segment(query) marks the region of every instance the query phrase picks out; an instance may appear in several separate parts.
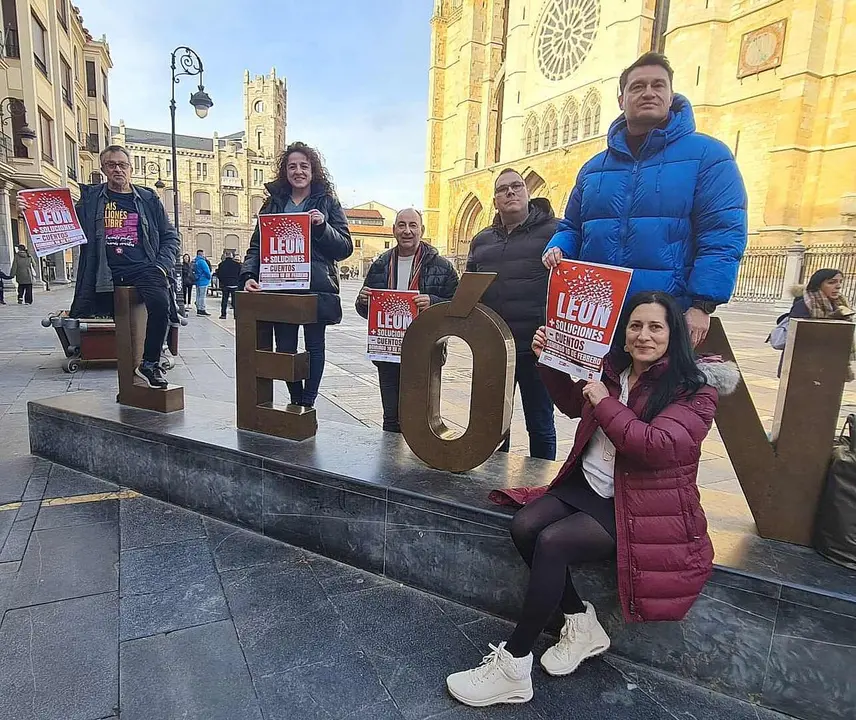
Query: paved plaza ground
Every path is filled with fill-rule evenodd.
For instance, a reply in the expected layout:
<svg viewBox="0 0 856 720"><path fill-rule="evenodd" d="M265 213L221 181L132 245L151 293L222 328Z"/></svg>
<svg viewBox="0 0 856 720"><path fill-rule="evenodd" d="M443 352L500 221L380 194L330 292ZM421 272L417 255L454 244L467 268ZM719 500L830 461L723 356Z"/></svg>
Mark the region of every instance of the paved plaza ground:
<svg viewBox="0 0 856 720"><path fill-rule="evenodd" d="M770 720L781 716L638 667L612 656L586 663L573 677L557 680L535 671L536 697L530 705L478 711L456 705L443 690L446 673L476 664L491 643L505 638L510 627L506 622L303 551L150 499L28 455L26 402L84 389L112 395L117 390L114 367L86 368L71 376L61 371L62 354L54 331L40 327L39 319L70 304L70 287L38 292L34 307L0 306L0 720L191 719L220 720L347 718L351 720L494 718L611 718L633 720L692 717L696 720ZM329 330L327 368L318 405L319 419L380 427L381 415L375 368L363 357L365 324L351 309L359 283L344 283L345 322ZM184 386L189 404L198 396L227 401L234 398L234 322L216 320L215 300L208 299L214 318L192 316L181 336L181 357L169 379ZM777 312L772 308L730 308L721 313L762 419L769 425L775 404L777 354L763 344ZM443 378L444 417L466 424L469 380L465 348L456 343ZM702 475L706 484L728 492L740 493L720 438L714 431L706 445ZM526 437L518 401L512 433L512 451L526 452ZM564 418L557 420L561 456L570 450L574 424ZM846 394L844 413L856 405L852 385Z"/></svg>

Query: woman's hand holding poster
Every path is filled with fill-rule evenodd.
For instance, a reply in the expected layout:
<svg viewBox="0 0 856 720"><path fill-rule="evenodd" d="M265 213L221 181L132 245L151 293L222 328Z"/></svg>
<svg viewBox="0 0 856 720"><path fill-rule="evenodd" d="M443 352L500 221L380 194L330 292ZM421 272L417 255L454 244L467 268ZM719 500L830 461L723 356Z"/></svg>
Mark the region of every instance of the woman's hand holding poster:
<svg viewBox="0 0 856 720"><path fill-rule="evenodd" d="M310 240L310 215L306 213L259 215L260 245L261 257L259 281L262 290L306 290L310 288L311 273Z"/></svg>
<svg viewBox="0 0 856 720"><path fill-rule="evenodd" d="M397 363L401 363L401 349L404 336L408 328L419 312L414 300L419 292L391 290L371 289L369 299L367 349L367 355L370 360Z"/></svg>
<svg viewBox="0 0 856 720"><path fill-rule="evenodd" d="M563 260L551 273L548 290L546 321L547 344L539 359L541 363L581 380L600 380L603 366L603 359L609 352L631 279L633 270L569 260Z"/></svg>

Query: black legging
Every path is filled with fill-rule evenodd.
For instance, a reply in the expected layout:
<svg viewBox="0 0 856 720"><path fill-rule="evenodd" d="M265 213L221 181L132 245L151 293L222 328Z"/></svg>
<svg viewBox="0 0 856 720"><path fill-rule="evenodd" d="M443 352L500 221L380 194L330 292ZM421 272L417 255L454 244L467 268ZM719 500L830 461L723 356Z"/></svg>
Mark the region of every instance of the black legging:
<svg viewBox="0 0 856 720"><path fill-rule="evenodd" d="M183 285L183 292L184 304L188 307L191 303L191 299L193 287L192 283L189 283L185 281Z"/></svg>
<svg viewBox="0 0 856 720"><path fill-rule="evenodd" d="M558 606L566 614L584 613L585 607L572 582L569 566L584 562L605 560L615 555L616 541L596 520L568 505L556 497L546 494L523 508L514 516L511 527L512 538L521 555L531 570L529 583L520 620L505 648L515 657L524 657L531 652L537 639Z"/></svg>

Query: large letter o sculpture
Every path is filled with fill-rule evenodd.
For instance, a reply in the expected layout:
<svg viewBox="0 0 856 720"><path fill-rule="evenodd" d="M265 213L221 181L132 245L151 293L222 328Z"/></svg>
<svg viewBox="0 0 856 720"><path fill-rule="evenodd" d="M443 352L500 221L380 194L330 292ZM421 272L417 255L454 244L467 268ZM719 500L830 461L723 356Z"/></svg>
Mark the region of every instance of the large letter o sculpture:
<svg viewBox="0 0 856 720"><path fill-rule="evenodd" d="M496 277L495 273L465 273L452 301L437 304L420 313L407 330L402 347L399 414L402 433L411 450L424 462L434 468L454 472L463 472L479 466L490 457L508 433L512 414L515 365L515 347L512 334L505 322L492 310L478 303L483 293ZM473 358L472 388L469 425L462 435L447 426L440 415L440 397L444 340L453 336L465 340L471 349Z"/></svg>

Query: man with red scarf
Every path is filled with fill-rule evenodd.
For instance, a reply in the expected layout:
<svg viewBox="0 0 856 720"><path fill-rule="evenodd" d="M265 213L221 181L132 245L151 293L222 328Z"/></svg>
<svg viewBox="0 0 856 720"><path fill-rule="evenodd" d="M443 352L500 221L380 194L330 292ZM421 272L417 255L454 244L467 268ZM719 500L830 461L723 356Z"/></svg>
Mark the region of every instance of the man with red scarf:
<svg viewBox="0 0 856 720"><path fill-rule="evenodd" d="M415 209L410 208L399 211L395 219L393 229L397 246L387 251L374 261L365 277L364 284L355 303L356 310L362 317L367 318L369 297L372 289L411 290L420 293L414 298L419 311L426 309L432 304L451 300L458 286L458 276L452 264L440 255L434 247L422 241L424 227L421 214ZM400 364L387 362L376 362L383 408L383 431L400 432L398 408L399 398Z"/></svg>

